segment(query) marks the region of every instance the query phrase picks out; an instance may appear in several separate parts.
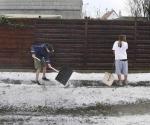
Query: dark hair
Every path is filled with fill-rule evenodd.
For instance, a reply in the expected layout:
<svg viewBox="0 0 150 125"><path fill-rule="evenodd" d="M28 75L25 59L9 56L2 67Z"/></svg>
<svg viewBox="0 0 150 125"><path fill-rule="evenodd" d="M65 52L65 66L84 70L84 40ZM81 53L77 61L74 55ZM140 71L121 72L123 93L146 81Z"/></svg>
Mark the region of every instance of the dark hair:
<svg viewBox="0 0 150 125"><path fill-rule="evenodd" d="M126 35L119 35L118 39L120 40L118 41L125 41L126 43Z"/></svg>
<svg viewBox="0 0 150 125"><path fill-rule="evenodd" d="M53 45L48 43L46 43L46 47L51 51L55 50L53 49Z"/></svg>
<svg viewBox="0 0 150 125"><path fill-rule="evenodd" d="M120 47L121 49L122 45L122 41L125 41L126 43L126 35L119 35L119 39L118 37L119 40L118 47Z"/></svg>

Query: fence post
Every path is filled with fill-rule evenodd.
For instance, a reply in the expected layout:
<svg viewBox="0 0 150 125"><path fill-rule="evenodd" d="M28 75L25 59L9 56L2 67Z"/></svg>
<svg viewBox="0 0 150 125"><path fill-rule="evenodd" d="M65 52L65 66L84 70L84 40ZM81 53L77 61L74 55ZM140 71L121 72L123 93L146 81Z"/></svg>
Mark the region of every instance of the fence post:
<svg viewBox="0 0 150 125"><path fill-rule="evenodd" d="M133 61L134 61L133 65L133 69L137 69L136 63L137 55L137 20L135 20L134 23L134 56Z"/></svg>
<svg viewBox="0 0 150 125"><path fill-rule="evenodd" d="M84 69L87 69L87 60L88 56L87 58L88 50L87 52L88 44L88 19L85 19L85 38L84 42L85 40L84 45L84 64L83 62L84 66Z"/></svg>

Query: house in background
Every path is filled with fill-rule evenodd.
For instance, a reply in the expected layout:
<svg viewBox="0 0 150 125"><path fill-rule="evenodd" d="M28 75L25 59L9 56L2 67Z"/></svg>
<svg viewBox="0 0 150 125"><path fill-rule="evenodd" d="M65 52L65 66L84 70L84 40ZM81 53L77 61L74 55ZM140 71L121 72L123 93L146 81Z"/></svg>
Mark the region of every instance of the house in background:
<svg viewBox="0 0 150 125"><path fill-rule="evenodd" d="M101 20L113 20L119 18L119 15L120 15L121 15L121 11L120 14L118 15L114 10L110 10L112 11L107 11L101 18Z"/></svg>
<svg viewBox="0 0 150 125"><path fill-rule="evenodd" d="M122 20L133 21L137 20L138 21L147 21L147 18L143 17L139 17L127 16L122 16L121 12L120 10L118 15L114 10L110 10L112 11L107 11L101 18L101 20Z"/></svg>
<svg viewBox="0 0 150 125"><path fill-rule="evenodd" d="M51 15L57 15L63 18L64 19L80 19L82 16L82 7L83 3L82 0L0 0L0 15L12 15L10 16L17 15L47 15L46 17Z"/></svg>

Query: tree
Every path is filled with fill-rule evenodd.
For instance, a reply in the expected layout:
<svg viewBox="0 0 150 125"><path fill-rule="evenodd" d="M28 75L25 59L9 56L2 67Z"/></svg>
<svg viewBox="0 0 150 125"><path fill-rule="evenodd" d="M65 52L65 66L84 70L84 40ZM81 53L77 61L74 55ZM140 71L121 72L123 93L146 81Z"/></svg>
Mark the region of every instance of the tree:
<svg viewBox="0 0 150 125"><path fill-rule="evenodd" d="M146 17L149 21L150 19L150 0L127 0L129 1L128 5L129 4L131 15L137 18L138 17Z"/></svg>
<svg viewBox="0 0 150 125"><path fill-rule="evenodd" d="M129 0L129 4L131 15L135 17L141 17L142 15L142 6L141 1L143 0Z"/></svg>
<svg viewBox="0 0 150 125"><path fill-rule="evenodd" d="M149 21L150 19L150 1L148 0L144 0L142 5L143 7L143 11L144 17L147 17Z"/></svg>

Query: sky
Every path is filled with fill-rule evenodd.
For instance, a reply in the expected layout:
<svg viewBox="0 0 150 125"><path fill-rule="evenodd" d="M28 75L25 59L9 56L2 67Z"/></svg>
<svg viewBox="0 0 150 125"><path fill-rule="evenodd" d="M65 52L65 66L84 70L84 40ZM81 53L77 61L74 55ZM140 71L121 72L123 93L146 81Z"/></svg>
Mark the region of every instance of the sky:
<svg viewBox="0 0 150 125"><path fill-rule="evenodd" d="M101 16L106 12L107 9L109 11L113 9L115 10L118 15L120 10L123 17L124 16L128 16L129 14L129 12L127 8L128 6L128 0L83 0L83 13L88 16L95 17L96 17L97 13L98 12L96 11L101 12L97 14Z"/></svg>

